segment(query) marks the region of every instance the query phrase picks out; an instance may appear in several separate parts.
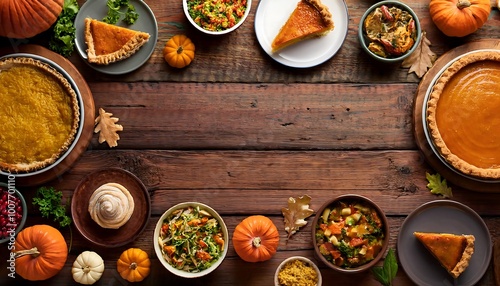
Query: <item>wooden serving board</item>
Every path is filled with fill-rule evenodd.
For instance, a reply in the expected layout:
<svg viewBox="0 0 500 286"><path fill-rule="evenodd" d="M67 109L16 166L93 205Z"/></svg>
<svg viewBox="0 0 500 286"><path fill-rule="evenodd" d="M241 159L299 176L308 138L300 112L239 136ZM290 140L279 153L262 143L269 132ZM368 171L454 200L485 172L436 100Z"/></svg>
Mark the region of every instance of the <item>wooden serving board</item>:
<svg viewBox="0 0 500 286"><path fill-rule="evenodd" d="M16 177L16 185L23 186L32 186L39 185L54 179L66 172L76 162L80 156L87 148L92 137L95 117L95 111L94 100L90 88L85 80L73 64L66 58L39 45L23 45L0 50L0 56L15 53L28 53L42 56L53 61L62 67L74 80L80 91L84 106L84 123L81 135L73 149L58 165L45 172L35 175L27 177Z"/></svg>
<svg viewBox="0 0 500 286"><path fill-rule="evenodd" d="M483 182L467 178L456 173L447 166L436 156L428 143L424 132L424 128L422 120L422 112L425 95L427 90L433 79L445 65L455 58L465 53L476 50L487 49L500 49L500 40L492 39L486 39L473 42L471 42L455 48L440 56L422 79L419 85L415 96L413 117L414 135L417 144L427 161L434 169L450 182L456 185L473 191L484 192L500 192L500 183L495 183Z"/></svg>

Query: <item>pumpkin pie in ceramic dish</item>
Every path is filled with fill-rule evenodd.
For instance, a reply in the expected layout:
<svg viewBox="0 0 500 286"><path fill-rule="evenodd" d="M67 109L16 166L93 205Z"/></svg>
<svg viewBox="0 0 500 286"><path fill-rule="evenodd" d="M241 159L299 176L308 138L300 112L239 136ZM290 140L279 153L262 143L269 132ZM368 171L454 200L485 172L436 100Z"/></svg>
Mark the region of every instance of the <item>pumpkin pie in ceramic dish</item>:
<svg viewBox="0 0 500 286"><path fill-rule="evenodd" d="M488 180L500 180L500 89L498 85L500 81L500 51L479 51L464 55L452 63L437 80L429 96L427 107L427 124L432 142L441 156L455 169L466 175Z"/></svg>
<svg viewBox="0 0 500 286"><path fill-rule="evenodd" d="M448 272L452 277L457 278L465 271L469 264L471 258L474 252L474 247L475 237L472 235L460 235L445 233L437 233L415 232L414 235Z"/></svg>
<svg viewBox="0 0 500 286"><path fill-rule="evenodd" d="M87 45L87 56L90 63L105 65L115 62L123 60L130 57L135 53L149 40L150 36L148 33L134 30L110 24L90 18L85 18L85 41Z"/></svg>
<svg viewBox="0 0 500 286"><path fill-rule="evenodd" d="M76 92L64 76L47 63L28 57L13 57L0 60L0 120L2 128L0 134L0 170L15 173L28 172L41 169L55 162L69 147L75 138L79 124L79 116L80 112Z"/></svg>
<svg viewBox="0 0 500 286"><path fill-rule="evenodd" d="M331 13L326 5L322 4L320 0L300 0L292 13L277 35L274 39L271 46L273 52L275 52L289 46L304 40L325 35L334 28L334 24Z"/></svg>

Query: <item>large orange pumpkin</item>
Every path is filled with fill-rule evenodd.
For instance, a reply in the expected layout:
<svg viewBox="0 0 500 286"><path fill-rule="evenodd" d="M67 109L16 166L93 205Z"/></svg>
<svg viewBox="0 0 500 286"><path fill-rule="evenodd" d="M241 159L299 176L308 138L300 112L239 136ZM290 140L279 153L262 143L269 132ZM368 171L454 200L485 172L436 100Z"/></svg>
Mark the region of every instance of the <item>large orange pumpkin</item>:
<svg viewBox="0 0 500 286"><path fill-rule="evenodd" d="M464 37L478 30L487 20L491 10L490 4L490 0L431 0L429 6L431 18L436 25L445 35L455 37Z"/></svg>
<svg viewBox="0 0 500 286"><path fill-rule="evenodd" d="M60 231L53 227L48 225L35 225L24 229L17 235L15 243L16 271L20 276L28 280L34 281L41 280L45 280L54 276L64 267L68 254L68 250L66 242Z"/></svg>
<svg viewBox="0 0 500 286"><path fill-rule="evenodd" d="M0 0L0 36L12 38L29 38L34 36L49 29L56 21L63 8L64 0Z"/></svg>
<svg viewBox="0 0 500 286"><path fill-rule="evenodd" d="M234 231L232 240L235 251L242 259L248 262L259 262L269 260L276 253L279 242L279 233L273 222L267 217L260 215L255 215L246 218L237 225Z"/></svg>

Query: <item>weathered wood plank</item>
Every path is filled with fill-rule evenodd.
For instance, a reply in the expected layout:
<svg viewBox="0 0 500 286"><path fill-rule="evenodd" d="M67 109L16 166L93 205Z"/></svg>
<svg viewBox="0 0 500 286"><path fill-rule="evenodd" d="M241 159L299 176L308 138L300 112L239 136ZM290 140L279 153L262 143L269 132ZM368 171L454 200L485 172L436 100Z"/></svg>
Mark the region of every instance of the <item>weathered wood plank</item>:
<svg viewBox="0 0 500 286"><path fill-rule="evenodd" d="M407 215L423 203L440 198L431 194L426 186L425 172L434 173L425 162L418 151L226 151L168 151L96 150L86 152L72 169L61 177L47 184L65 192L65 197L71 197L73 191L81 180L90 173L102 168L117 167L129 170L141 179L150 192L152 200L152 213L158 215L174 204L188 200L195 199L209 204L223 214L258 214L279 215L289 196L300 196L308 193L312 198L312 208L319 208L323 202L334 196L350 193L360 194L372 198L388 215ZM500 194L492 194L473 192L450 184L453 189L455 200L465 203L482 215L500 215L500 209L496 207ZM33 190L26 187L25 192L28 197L33 195Z"/></svg>
<svg viewBox="0 0 500 286"><path fill-rule="evenodd" d="M412 120L413 101L417 88L415 84L358 85L354 84L220 84L148 82L131 84L113 82L109 83L92 83L91 88L97 110L101 107L118 117L125 130L120 133L119 149L260 149L415 149ZM91 147L95 149L107 149L107 144L99 145L95 134Z"/></svg>
<svg viewBox="0 0 500 286"><path fill-rule="evenodd" d="M225 36L217 37L205 36L190 26L182 10L181 2L172 0L164 1L147 0L146 2L154 12L159 25L159 38L152 56L146 65L134 72L121 76L106 75L96 72L87 65L78 55L74 54L71 59L89 82L98 81L142 81L199 82L243 82L250 83L263 82L286 83L301 82L320 83L347 82L358 83L407 82L418 83L419 79L413 74L409 74L407 69L400 68L398 64L385 66L373 60L361 50L357 36L358 26L362 14L373 3L369 1L346 1L349 11L349 24L347 37L342 47L334 57L322 65L308 69L299 69L289 68L273 61L260 47L254 32L255 13L259 0L252 1L253 8L246 22L235 32ZM451 49L467 42L488 38L500 38L499 10L493 9L485 25L478 32L463 38L448 38L438 31L430 18L427 0L413 0L404 2L415 10L428 37L432 43L432 48L438 56ZM180 70L168 66L162 58L162 50L167 40L176 33L185 33L193 40L197 47L195 60L190 67ZM47 47L48 32L27 40L2 40L2 45L16 45L24 43L42 43Z"/></svg>
<svg viewBox="0 0 500 286"><path fill-rule="evenodd" d="M309 223L287 241L281 216L270 217L278 228L280 235L280 242L277 254L271 260L260 263L247 263L240 259L235 252L231 242L226 259L214 273L200 279L188 280L176 277L163 268L156 256L153 246L153 234L155 225L158 218L153 216L150 220L148 226L138 239L131 244L114 249L104 248L91 245L73 228L72 248L65 266L58 275L48 280L36 283L31 283L22 279L23 285L48 285L53 286L62 285L66 286L71 280L71 265L78 254L85 250L93 250L100 254L105 261L106 269L101 279L96 285L125 285L126 283L119 275L116 270L116 261L122 251L130 247L138 247L145 250L152 260L151 275L140 285L158 285L156 279L161 276L162 282L173 285L271 285L273 280L274 272L279 263L285 258L295 255L305 256L315 261L321 270L324 281L334 281L338 285L379 285L370 272L353 275L341 275L329 269L316 259L311 245L311 223L312 219L308 219ZM391 228L390 247L396 250L397 233L405 217L389 217L389 223ZM236 225L245 217L239 216L223 216L231 235ZM0 270L0 281L2 285L13 285L21 279L12 279L7 276L7 268L3 266ZM500 226L500 219L485 217L484 219L490 229L495 230L491 237L497 237ZM400 265L397 277L394 281L395 285L410 285L411 283ZM491 266L488 271L478 285L494 285L494 278ZM30 217L27 224L47 223L47 220L37 217ZM6 248L2 247L0 251L1 257L7 257L8 253ZM69 231L66 227L62 232L69 243Z"/></svg>

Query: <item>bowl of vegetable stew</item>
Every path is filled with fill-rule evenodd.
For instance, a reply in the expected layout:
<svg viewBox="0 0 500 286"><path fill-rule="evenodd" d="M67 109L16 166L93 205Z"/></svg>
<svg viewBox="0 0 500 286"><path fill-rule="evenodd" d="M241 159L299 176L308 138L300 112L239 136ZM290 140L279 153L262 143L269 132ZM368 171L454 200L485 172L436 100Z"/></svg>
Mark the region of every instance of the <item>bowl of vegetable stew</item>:
<svg viewBox="0 0 500 286"><path fill-rule="evenodd" d="M389 228L386 216L379 206L367 197L351 194L343 195L325 202L317 212L313 221L312 236L315 254L325 265L337 271L344 273L359 273L367 270L376 264L384 255L387 249L389 242Z"/></svg>
<svg viewBox="0 0 500 286"><path fill-rule="evenodd" d="M400 62L411 55L416 49L421 39L422 33L420 22L418 17L414 11L407 5L397 0L386 0L374 4L364 13L360 21L358 29L358 36L361 47L369 56L379 61L391 64Z"/></svg>
<svg viewBox="0 0 500 286"><path fill-rule="evenodd" d="M221 35L229 33L235 30L243 24L249 15L251 8L252 0L234 0L230 1L218 0L183 0L183 10L188 20L197 30L210 35Z"/></svg>
<svg viewBox="0 0 500 286"><path fill-rule="evenodd" d="M228 251L229 239L228 229L220 215L213 209L207 205L197 202L185 202L176 205L167 210L159 219L156 225L154 233L153 242L156 255L163 266L172 273L178 276L186 278L194 278L201 277L210 273L216 269L223 261Z"/></svg>

